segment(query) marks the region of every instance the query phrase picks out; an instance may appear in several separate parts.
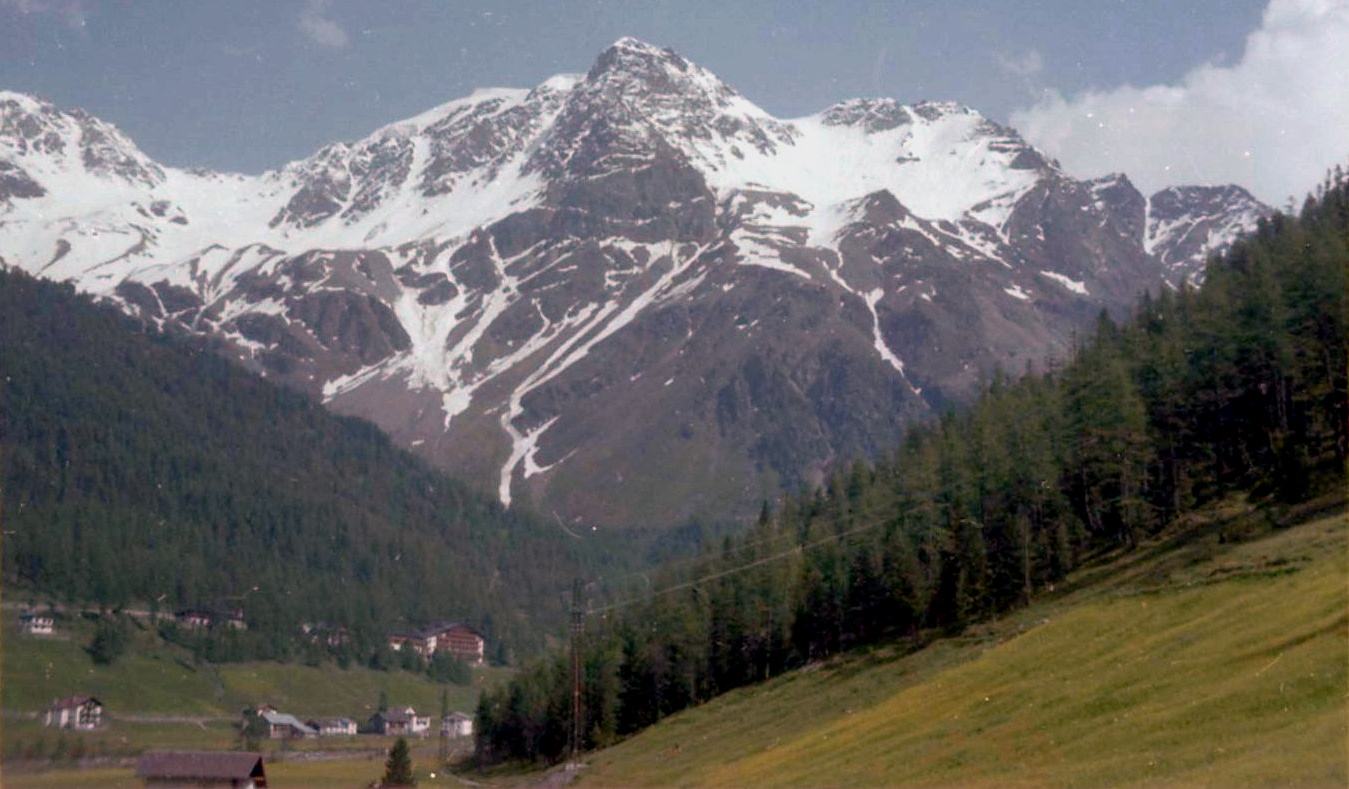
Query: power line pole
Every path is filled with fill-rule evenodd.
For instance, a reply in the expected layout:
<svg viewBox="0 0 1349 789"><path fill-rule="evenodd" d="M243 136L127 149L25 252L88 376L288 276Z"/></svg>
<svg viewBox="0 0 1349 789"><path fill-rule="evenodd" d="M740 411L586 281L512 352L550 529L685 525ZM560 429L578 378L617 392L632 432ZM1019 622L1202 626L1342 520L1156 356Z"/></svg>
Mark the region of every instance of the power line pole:
<svg viewBox="0 0 1349 789"><path fill-rule="evenodd" d="M583 586L581 579L575 579L573 586L573 594L571 616L571 633L572 639L571 662L573 686L572 691L572 720L570 749L572 766L579 766L580 761L582 728L581 709L582 670L581 663L581 641L584 629L584 615L581 605L581 599Z"/></svg>

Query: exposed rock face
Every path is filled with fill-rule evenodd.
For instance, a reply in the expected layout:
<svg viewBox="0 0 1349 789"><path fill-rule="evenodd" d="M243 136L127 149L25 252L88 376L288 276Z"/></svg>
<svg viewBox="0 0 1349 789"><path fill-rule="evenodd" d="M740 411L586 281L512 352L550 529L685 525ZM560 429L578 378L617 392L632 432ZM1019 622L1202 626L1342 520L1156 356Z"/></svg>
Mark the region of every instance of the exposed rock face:
<svg viewBox="0 0 1349 789"><path fill-rule="evenodd" d="M245 365L318 396L336 410L367 417L435 463L565 518L603 524L670 524L702 512L750 512L760 499L817 478L832 462L883 450L897 439L901 422L966 397L997 367L1016 373L1065 347L1102 309L1123 310L1143 291L1196 276L1204 260L1267 210L1238 187L1184 187L1144 197L1123 175L1078 182L1012 131L958 105L857 99L793 122L773 118L711 74L670 51L625 38L603 53L585 76L558 76L531 90L487 90L384 128L362 142L329 145L310 159L255 177L161 168L107 123L17 94L0 93L0 260L102 295L150 321L216 337Z"/></svg>

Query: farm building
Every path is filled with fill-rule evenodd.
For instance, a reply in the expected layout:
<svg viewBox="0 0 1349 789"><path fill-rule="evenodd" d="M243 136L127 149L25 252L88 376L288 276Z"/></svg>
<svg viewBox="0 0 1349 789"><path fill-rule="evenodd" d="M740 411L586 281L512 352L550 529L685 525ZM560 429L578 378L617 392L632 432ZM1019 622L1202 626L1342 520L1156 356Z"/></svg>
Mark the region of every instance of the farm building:
<svg viewBox="0 0 1349 789"><path fill-rule="evenodd" d="M268 725L268 738L273 739L299 739L316 736L318 732L292 715L278 712L272 709L267 709L259 713Z"/></svg>
<svg viewBox="0 0 1349 789"><path fill-rule="evenodd" d="M94 697L71 697L65 699L53 701L52 705L43 713L43 726L81 730L91 730L97 728L102 723L103 705Z"/></svg>
<svg viewBox="0 0 1349 789"><path fill-rule="evenodd" d="M464 713L456 711L446 716L442 717L440 727L441 734L453 737L465 737L473 735L473 718Z"/></svg>
<svg viewBox="0 0 1349 789"><path fill-rule="evenodd" d="M355 720L348 718L326 718L307 721L309 727L317 731L320 736L354 736L357 732L357 725Z"/></svg>
<svg viewBox="0 0 1349 789"><path fill-rule="evenodd" d="M54 616L26 612L19 617L21 632L34 635L52 635L54 631Z"/></svg>
<svg viewBox="0 0 1349 789"><path fill-rule="evenodd" d="M135 774L143 780L146 787L157 787L165 789L181 787L226 787L241 789L263 789L268 786L261 754L245 752L175 751L145 753L139 760Z"/></svg>
<svg viewBox="0 0 1349 789"><path fill-rule="evenodd" d="M383 712L376 713L371 719L372 727L380 734L388 736L410 736L425 737L430 727L430 718L426 716L417 716L413 707L396 707Z"/></svg>

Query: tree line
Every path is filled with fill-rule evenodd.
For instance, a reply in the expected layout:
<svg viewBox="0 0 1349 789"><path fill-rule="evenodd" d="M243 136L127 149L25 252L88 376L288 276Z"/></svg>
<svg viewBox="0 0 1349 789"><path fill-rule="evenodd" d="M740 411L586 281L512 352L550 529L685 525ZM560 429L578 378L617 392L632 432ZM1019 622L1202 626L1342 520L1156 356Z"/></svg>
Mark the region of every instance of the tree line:
<svg viewBox="0 0 1349 789"><path fill-rule="evenodd" d="M693 566L658 578L636 604L597 609L587 620L581 659L584 680L582 740L586 748L604 746L691 705L859 645L920 633L950 633L1028 601L1095 553L1129 549L1179 516L1237 493L1272 503L1293 503L1324 490L1343 490L1349 443L1349 394L1346 390L1346 295L1349 291L1349 182L1338 169L1296 215L1274 215L1207 268L1203 285L1145 296L1123 326L1102 313L1092 339L1059 368L1013 381L1002 375L989 382L972 407L910 430L901 447L872 463L858 462L820 488L766 508L751 531L708 552ZM571 722L571 673L567 655L538 660L507 685L483 694L477 712L477 759L485 764L514 759L557 761L567 752Z"/></svg>

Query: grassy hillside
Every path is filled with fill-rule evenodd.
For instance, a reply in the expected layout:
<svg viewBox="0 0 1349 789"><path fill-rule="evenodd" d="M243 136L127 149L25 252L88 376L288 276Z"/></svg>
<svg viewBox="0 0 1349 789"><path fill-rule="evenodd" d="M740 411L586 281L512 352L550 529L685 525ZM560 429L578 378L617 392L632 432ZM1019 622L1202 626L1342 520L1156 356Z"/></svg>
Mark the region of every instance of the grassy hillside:
<svg viewBox="0 0 1349 789"><path fill-rule="evenodd" d="M1345 517L1337 514L1234 545L1229 538L1263 528L1260 515L1183 526L1124 558L1085 569L1060 586L1060 596L910 655L895 647L845 657L737 691L663 721L629 740L593 755L580 785L599 786L1345 786L1346 777L1346 634L1347 626Z"/></svg>
<svg viewBox="0 0 1349 789"><path fill-rule="evenodd" d="M267 701L303 716L347 716L361 718L372 714L383 689L392 703L408 704L435 714L439 709L442 690L448 690L452 708L471 712L483 686L505 677L510 670L487 667L475 670L473 686L440 685L422 675L403 671L379 671L363 668L340 669L330 663L314 667L297 664L260 661L224 664L195 663L188 651L164 642L150 632L135 632L135 646L110 666L95 665L84 648L91 636L91 626L85 621L65 619L58 623L59 638L21 637L11 621L6 624L3 655L0 659L0 708L11 720L37 712L54 698L88 694L103 700L110 717L127 721L166 716L235 719L243 707Z"/></svg>

